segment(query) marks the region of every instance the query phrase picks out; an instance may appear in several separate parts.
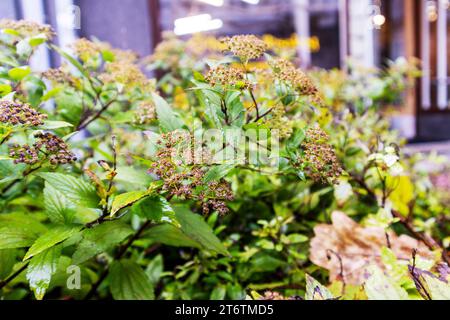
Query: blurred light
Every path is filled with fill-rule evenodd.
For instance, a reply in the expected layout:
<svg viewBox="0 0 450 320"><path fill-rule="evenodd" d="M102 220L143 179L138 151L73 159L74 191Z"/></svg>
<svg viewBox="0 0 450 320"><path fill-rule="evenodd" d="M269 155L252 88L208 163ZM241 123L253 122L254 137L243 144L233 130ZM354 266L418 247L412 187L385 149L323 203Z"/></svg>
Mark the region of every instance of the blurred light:
<svg viewBox="0 0 450 320"><path fill-rule="evenodd" d="M192 16L176 19L174 22L175 27L173 32L177 35L182 35L200 32L218 29L223 26L222 20L218 19L212 19L210 14L201 14L200 15Z"/></svg>
<svg viewBox="0 0 450 320"><path fill-rule="evenodd" d="M240 0L249 4L255 5L259 4L260 0Z"/></svg>
<svg viewBox="0 0 450 320"><path fill-rule="evenodd" d="M428 17L428 20L431 22L436 22L438 18L438 14L437 3L434 1L427 1L426 9Z"/></svg>
<svg viewBox="0 0 450 320"><path fill-rule="evenodd" d="M381 14L377 14L372 17L372 21L375 28L379 29L385 24L386 20L385 16Z"/></svg>
<svg viewBox="0 0 450 320"><path fill-rule="evenodd" d="M224 0L197 0L197 1L214 6L219 7L223 6L224 4Z"/></svg>

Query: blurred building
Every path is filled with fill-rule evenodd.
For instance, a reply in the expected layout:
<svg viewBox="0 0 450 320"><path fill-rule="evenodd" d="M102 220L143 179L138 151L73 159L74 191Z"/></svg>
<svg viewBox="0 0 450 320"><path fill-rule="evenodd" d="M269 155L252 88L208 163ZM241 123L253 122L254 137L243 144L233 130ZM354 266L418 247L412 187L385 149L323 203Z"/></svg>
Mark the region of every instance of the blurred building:
<svg viewBox="0 0 450 320"><path fill-rule="evenodd" d="M0 17L23 18L52 24L60 35L56 41L63 47L78 37L94 37L111 42L114 46L132 49L143 55L149 54L161 38L161 30L171 30L186 37L195 32L207 32L217 35L252 33L260 35L269 34L279 37L286 38L296 33L300 39L297 52L302 67L320 67L325 68L344 67L348 57L366 66L381 66L389 59L393 60L401 56L421 58L423 65L423 76L418 82L417 89L408 93L406 105L394 119L394 126L398 127L406 137L427 140L450 139L450 116L448 86L449 60L448 40L449 34L449 0L149 0L0 0ZM43 50L33 62L37 69L58 63L58 58ZM316 46L312 48L309 41L304 39L313 39Z"/></svg>

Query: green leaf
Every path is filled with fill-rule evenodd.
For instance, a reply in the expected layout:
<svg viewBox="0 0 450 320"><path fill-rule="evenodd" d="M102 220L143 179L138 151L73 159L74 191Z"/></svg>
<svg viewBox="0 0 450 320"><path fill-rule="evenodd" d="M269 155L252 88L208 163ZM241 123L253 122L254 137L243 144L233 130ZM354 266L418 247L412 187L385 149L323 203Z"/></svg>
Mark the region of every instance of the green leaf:
<svg viewBox="0 0 450 320"><path fill-rule="evenodd" d="M140 216L154 221L158 223L166 222L178 227L180 226L179 222L177 221L175 213L169 202L163 197L159 196L152 196L144 199L135 204L132 209L134 213Z"/></svg>
<svg viewBox="0 0 450 320"><path fill-rule="evenodd" d="M154 241L154 242L177 247L189 247L201 249L202 247L199 243L193 240L186 235L178 228L168 224L164 224L162 225L158 225L153 227L144 233L143 238L149 239Z"/></svg>
<svg viewBox="0 0 450 320"><path fill-rule="evenodd" d="M226 287L222 285L218 285L220 286L215 287L211 293L210 298L210 300L222 300L225 298L226 292Z"/></svg>
<svg viewBox="0 0 450 320"><path fill-rule="evenodd" d="M83 66L73 57L67 53L65 52L60 48L54 45L50 45L51 48L56 51L63 57L73 65L84 77L88 78L90 76L89 75L86 70L84 70Z"/></svg>
<svg viewBox="0 0 450 320"><path fill-rule="evenodd" d="M152 96L156 107L156 111L159 122L161 129L165 132L170 132L182 128L184 124L180 118L174 113L172 109L165 100L158 95L153 93Z"/></svg>
<svg viewBox="0 0 450 320"><path fill-rule="evenodd" d="M215 235L211 228L204 220L200 215L192 213L190 210L182 207L176 207L175 210L177 219L180 223L182 232L190 238L199 243L204 249L216 252L223 255L229 255L228 251L221 242Z"/></svg>
<svg viewBox="0 0 450 320"><path fill-rule="evenodd" d="M46 120L44 124L44 125L39 126L37 129L44 130L51 130L68 127L73 127L73 125L67 122L61 121L54 121Z"/></svg>
<svg viewBox="0 0 450 320"><path fill-rule="evenodd" d="M312 277L310 275L306 274L306 293L305 300L327 300L334 299L334 297L329 290Z"/></svg>
<svg viewBox="0 0 450 320"><path fill-rule="evenodd" d="M195 93L202 106L205 110L205 114L208 118L208 119L214 123L215 127L222 128L222 124L224 120L225 116L222 110L222 100L220 92L219 92L207 84L203 83L193 80L192 82L197 86L191 90L195 90Z"/></svg>
<svg viewBox="0 0 450 320"><path fill-rule="evenodd" d="M69 175L58 173L45 172L36 174L38 176L44 179L50 185L54 188L61 192L67 199L75 204L86 207L91 208L97 208L100 200L98 196L94 187L83 180Z"/></svg>
<svg viewBox="0 0 450 320"><path fill-rule="evenodd" d="M45 83L39 78L38 77L31 74L29 75L23 79L22 86L25 90L27 94L28 101L32 106L37 107L38 107L41 102L41 99L44 94L46 87Z"/></svg>
<svg viewBox="0 0 450 320"><path fill-rule="evenodd" d="M157 284L164 270L163 265L163 257L160 253L156 257L151 260L147 267L145 271L151 282L154 286Z"/></svg>
<svg viewBox="0 0 450 320"><path fill-rule="evenodd" d="M205 174L204 178L204 182L207 183L214 181L217 181L226 176L235 166L235 164L221 164L223 165L218 165L213 167Z"/></svg>
<svg viewBox="0 0 450 320"><path fill-rule="evenodd" d="M82 226L70 226L60 225L62 226L57 226L51 229L36 240L26 254L23 260L27 260L49 248L50 248L60 243L74 235L81 230Z"/></svg>
<svg viewBox="0 0 450 320"><path fill-rule="evenodd" d="M44 204L46 209L46 213L51 221L55 223L72 223L75 213L70 202L66 198L63 193L62 193L53 187L47 182L45 182L44 195Z"/></svg>
<svg viewBox="0 0 450 320"><path fill-rule="evenodd" d="M17 250L13 249L3 249L1 250L0 251L0 280L5 279L11 272L16 262L17 252Z"/></svg>
<svg viewBox="0 0 450 320"><path fill-rule="evenodd" d="M26 277L29 282L30 287L33 291L37 300L42 300L49 286L52 276L56 271L59 259L61 254L61 250L60 246L56 246L46 250L35 256L31 259L29 265L27 269Z"/></svg>
<svg viewBox="0 0 450 320"><path fill-rule="evenodd" d="M119 211L127 207L129 207L133 205L133 204L147 196L149 195L148 191L133 191L122 194L121 194L115 197L112 203L111 216L113 216Z"/></svg>
<svg viewBox="0 0 450 320"><path fill-rule="evenodd" d="M370 275L368 279L364 285L365 291L369 300L408 300L408 294L402 287L398 285L391 279L387 277L379 267L373 266L368 269Z"/></svg>
<svg viewBox="0 0 450 320"><path fill-rule="evenodd" d="M81 264L94 256L106 251L120 243L130 235L133 233L132 227L120 221L114 221L112 222L106 222L92 229L87 229L82 232L83 239L78 246L73 256L73 264Z"/></svg>
<svg viewBox="0 0 450 320"><path fill-rule="evenodd" d="M115 300L151 300L155 299L153 286L149 278L139 265L132 261L125 260L123 261L116 261L111 265L110 276L110 290L112 295Z"/></svg>
<svg viewBox="0 0 450 320"><path fill-rule="evenodd" d="M10 249L28 247L34 242L37 237L37 235L33 228L27 225L25 225L17 221L8 221L6 222L0 221L0 249Z"/></svg>
<svg viewBox="0 0 450 320"><path fill-rule="evenodd" d="M23 79L25 77L30 74L31 70L29 66L20 66L22 67L18 67L10 69L8 72L9 77L10 77L15 81L19 81Z"/></svg>
<svg viewBox="0 0 450 320"><path fill-rule="evenodd" d="M59 113L62 118L72 123L78 123L80 118L83 111L82 109L83 103L83 96L80 92L73 90L75 89L70 89L66 88L66 89L59 91L55 96L55 102Z"/></svg>
<svg viewBox="0 0 450 320"><path fill-rule="evenodd" d="M47 36L45 34L41 33L42 34L39 34L30 38L28 41L31 46L34 47L38 46L42 44L47 41Z"/></svg>
<svg viewBox="0 0 450 320"><path fill-rule="evenodd" d="M12 87L10 85L6 84L0 84L0 95L3 95L1 96L8 94L12 91Z"/></svg>

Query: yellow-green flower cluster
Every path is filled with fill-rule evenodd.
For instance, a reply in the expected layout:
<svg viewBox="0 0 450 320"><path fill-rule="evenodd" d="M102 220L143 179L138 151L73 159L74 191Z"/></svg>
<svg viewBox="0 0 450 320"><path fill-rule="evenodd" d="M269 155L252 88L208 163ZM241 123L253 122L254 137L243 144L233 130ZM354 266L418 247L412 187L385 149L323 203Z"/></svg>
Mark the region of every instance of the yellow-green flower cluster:
<svg viewBox="0 0 450 320"><path fill-rule="evenodd" d="M305 172L308 177L317 182L325 183L329 181L337 184L337 180L343 171L332 146L328 142L330 137L319 127L315 127L313 128L309 128L306 132L306 137L301 146L303 151L303 154L299 161L300 166Z"/></svg>
<svg viewBox="0 0 450 320"><path fill-rule="evenodd" d="M147 90L152 90L153 86L151 82L142 72L137 65L121 61L107 63L105 68L105 72L100 75L99 78L102 82L106 84L110 84L119 83L123 85L126 90L131 90L137 88L139 88L144 91Z"/></svg>
<svg viewBox="0 0 450 320"><path fill-rule="evenodd" d="M8 29L12 30L20 36L25 37L34 37L40 35L44 36L46 40L50 40L54 37L54 32L50 25L42 24L36 22L23 20L19 20L1 19L0 22L0 29Z"/></svg>
<svg viewBox="0 0 450 320"><path fill-rule="evenodd" d="M53 68L49 69L44 72L42 72L42 77L54 83L74 85L76 81L75 77L74 77L67 71L62 67L58 68Z"/></svg>
<svg viewBox="0 0 450 320"><path fill-rule="evenodd" d="M283 105L277 104L273 109L271 113L272 117L264 122L272 130L278 130L279 136L281 139L289 137L292 133L293 129L290 120L286 116L286 111Z"/></svg>
<svg viewBox="0 0 450 320"><path fill-rule="evenodd" d="M241 89L247 89L251 87L251 83L247 80L243 71L239 69L233 67L229 67L224 65L220 65L211 69L210 69L205 78L205 80L213 86L217 85L237 87Z"/></svg>
<svg viewBox="0 0 450 320"><path fill-rule="evenodd" d="M99 44L86 39L87 38L80 38L75 41L71 46L71 47L76 55L84 62L88 61L92 58L97 58L101 49Z"/></svg>
<svg viewBox="0 0 450 320"><path fill-rule="evenodd" d="M222 43L226 45L226 51L230 51L236 56L240 58L244 62L248 62L248 61L260 58L266 51L268 47L266 43L257 37L253 35L238 35L231 37L226 37L220 40Z"/></svg>
<svg viewBox="0 0 450 320"><path fill-rule="evenodd" d="M140 124L146 124L150 123L156 119L156 110L155 106L152 102L148 101L141 101L138 105L135 114L135 123Z"/></svg>
<svg viewBox="0 0 450 320"><path fill-rule="evenodd" d="M277 59L271 62L271 66L276 78L291 85L296 91L302 95L313 96L317 94L318 90L311 78L302 71L298 69L290 62L284 59Z"/></svg>

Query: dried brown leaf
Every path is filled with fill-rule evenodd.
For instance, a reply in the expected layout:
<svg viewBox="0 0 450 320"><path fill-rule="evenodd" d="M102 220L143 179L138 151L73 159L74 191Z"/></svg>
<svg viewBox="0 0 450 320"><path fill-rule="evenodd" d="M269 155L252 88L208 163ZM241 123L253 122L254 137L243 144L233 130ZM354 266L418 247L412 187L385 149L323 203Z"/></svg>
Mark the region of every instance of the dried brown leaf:
<svg viewBox="0 0 450 320"><path fill-rule="evenodd" d="M391 231L386 231L382 228L376 227L363 227L345 214L338 211L332 212L332 224L319 224L314 228L315 236L311 241L310 248L310 260L315 264L329 270L330 274L330 281L343 280L348 284L359 285L363 283L366 279L365 269L370 265L375 264L383 269L385 268L381 261L380 252L382 247L389 247L399 260L411 260L413 249L417 249L417 255L426 259L433 259L433 254L424 244L417 240L405 235L398 235Z"/></svg>

